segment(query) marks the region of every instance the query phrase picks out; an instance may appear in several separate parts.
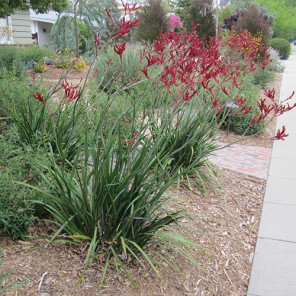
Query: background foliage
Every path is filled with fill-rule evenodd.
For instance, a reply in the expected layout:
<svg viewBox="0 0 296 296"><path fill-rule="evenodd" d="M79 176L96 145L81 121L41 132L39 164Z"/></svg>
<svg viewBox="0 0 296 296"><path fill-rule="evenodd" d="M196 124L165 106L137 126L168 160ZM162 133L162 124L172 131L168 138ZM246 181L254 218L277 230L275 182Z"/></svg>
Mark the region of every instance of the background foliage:
<svg viewBox="0 0 296 296"><path fill-rule="evenodd" d="M140 17L141 21L140 25L136 28L136 39L140 41L146 41L153 42L159 36L160 32L165 33L170 30L169 18L165 9L163 1L153 0L147 0L144 4L140 12L138 12L138 17Z"/></svg>

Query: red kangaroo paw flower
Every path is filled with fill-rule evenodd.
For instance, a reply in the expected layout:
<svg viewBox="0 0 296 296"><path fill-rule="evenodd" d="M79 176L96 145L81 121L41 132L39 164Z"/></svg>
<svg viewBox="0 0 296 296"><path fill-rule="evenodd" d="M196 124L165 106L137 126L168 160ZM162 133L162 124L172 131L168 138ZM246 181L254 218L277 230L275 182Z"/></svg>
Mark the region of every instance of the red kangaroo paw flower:
<svg viewBox="0 0 296 296"><path fill-rule="evenodd" d="M33 94L33 98L34 97L38 100L45 106L46 106L46 104L43 97L39 91L37 91L36 94Z"/></svg>
<svg viewBox="0 0 296 296"><path fill-rule="evenodd" d="M97 48L99 46L100 46L101 43L99 38L98 37L97 33L94 34L94 35L96 43Z"/></svg>
<svg viewBox="0 0 296 296"><path fill-rule="evenodd" d="M126 42L124 41L125 42L115 44L113 47L116 54L117 53L120 57L121 63L122 65L122 57L124 50L125 52L126 46Z"/></svg>
<svg viewBox="0 0 296 296"><path fill-rule="evenodd" d="M132 28L140 25L140 18L135 19L131 20L125 20L125 17L124 17L121 19L119 31L117 35L114 37L119 37L124 35L130 32L130 28Z"/></svg>
<svg viewBox="0 0 296 296"><path fill-rule="evenodd" d="M285 138L289 135L285 133L286 131L286 130L285 126L283 126L281 131L280 128L277 132L276 136L271 139L276 140L286 140L283 138Z"/></svg>
<svg viewBox="0 0 296 296"><path fill-rule="evenodd" d="M71 101L75 100L80 97L80 93L77 89L79 86L79 84L75 86L69 84L66 78L62 81L62 84L61 84L64 89L65 94L63 99L68 98L68 100L64 103L67 103Z"/></svg>
<svg viewBox="0 0 296 296"><path fill-rule="evenodd" d="M122 140L122 142L131 145L129 146L133 146L135 142L136 139L138 139L137 134L138 134L137 130L133 135L133 139L130 141L126 141Z"/></svg>

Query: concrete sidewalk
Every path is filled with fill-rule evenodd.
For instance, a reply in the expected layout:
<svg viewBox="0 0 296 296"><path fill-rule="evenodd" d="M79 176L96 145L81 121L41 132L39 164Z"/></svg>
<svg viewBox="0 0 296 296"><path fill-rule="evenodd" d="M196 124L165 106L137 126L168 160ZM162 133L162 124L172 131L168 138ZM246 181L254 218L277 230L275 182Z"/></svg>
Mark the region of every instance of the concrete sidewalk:
<svg viewBox="0 0 296 296"><path fill-rule="evenodd" d="M289 137L284 141L276 141L273 146L263 207L260 225L252 269L248 292L248 296L296 296L296 110L293 110L277 119L277 127L286 126ZM296 90L296 49L294 46L293 53L285 64L285 69L281 89L281 100L285 99L290 96L293 90ZM293 103L296 102L296 98L293 98Z"/></svg>

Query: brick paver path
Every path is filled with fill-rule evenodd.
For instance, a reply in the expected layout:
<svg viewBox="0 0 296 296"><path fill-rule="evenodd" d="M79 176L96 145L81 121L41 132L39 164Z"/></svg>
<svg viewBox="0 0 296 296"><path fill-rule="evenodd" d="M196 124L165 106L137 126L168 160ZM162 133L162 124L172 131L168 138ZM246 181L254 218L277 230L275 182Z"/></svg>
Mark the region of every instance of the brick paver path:
<svg viewBox="0 0 296 296"><path fill-rule="evenodd" d="M256 177L262 179L267 179L269 165L271 153L271 149L269 148L249 146L243 145L234 144L230 146L217 151L208 159L212 162L218 166L227 169L244 174Z"/></svg>

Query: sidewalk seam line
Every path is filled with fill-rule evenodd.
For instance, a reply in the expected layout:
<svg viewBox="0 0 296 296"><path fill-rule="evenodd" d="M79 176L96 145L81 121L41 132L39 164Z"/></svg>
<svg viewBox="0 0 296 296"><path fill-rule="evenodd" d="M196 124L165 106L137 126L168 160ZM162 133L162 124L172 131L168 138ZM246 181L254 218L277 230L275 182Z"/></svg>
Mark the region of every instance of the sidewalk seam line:
<svg viewBox="0 0 296 296"><path fill-rule="evenodd" d="M280 205L291 206L296 207L296 204L291 204L283 203L273 202L265 201L264 204L271 204Z"/></svg>
<svg viewBox="0 0 296 296"><path fill-rule="evenodd" d="M280 239L271 238L267 237L263 237L258 235L258 238L268 240L276 241L289 243L296 244L296 241L291 241Z"/></svg>

